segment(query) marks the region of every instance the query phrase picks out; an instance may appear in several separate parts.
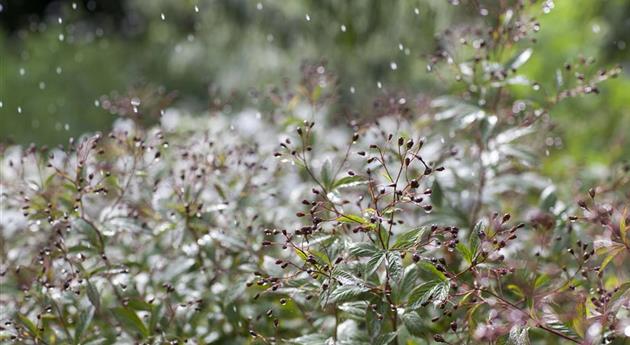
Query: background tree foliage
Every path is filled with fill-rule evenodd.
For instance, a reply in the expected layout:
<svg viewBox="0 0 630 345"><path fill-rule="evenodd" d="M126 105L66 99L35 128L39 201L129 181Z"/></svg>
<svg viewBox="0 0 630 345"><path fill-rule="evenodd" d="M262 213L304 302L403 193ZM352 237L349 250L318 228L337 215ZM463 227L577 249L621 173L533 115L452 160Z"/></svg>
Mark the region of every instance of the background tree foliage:
<svg viewBox="0 0 630 345"><path fill-rule="evenodd" d="M0 93L3 141L0 158L1 216L0 302L3 306L0 342L33 344L478 344L625 344L630 336L630 216L629 127L625 35L628 31L627 2L565 1L364 1L232 1L129 1L3 2L3 71Z"/></svg>

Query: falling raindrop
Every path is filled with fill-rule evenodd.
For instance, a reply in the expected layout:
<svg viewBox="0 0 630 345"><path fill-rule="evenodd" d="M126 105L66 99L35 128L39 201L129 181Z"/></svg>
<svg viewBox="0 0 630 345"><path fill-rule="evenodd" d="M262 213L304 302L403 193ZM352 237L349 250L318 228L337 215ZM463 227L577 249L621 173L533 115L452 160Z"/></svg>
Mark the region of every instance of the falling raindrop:
<svg viewBox="0 0 630 345"><path fill-rule="evenodd" d="M356 91L354 86L351 86L350 89L350 93L354 94L355 92Z"/></svg>
<svg viewBox="0 0 630 345"><path fill-rule="evenodd" d="M310 21L311 19L310 15L308 14L306 14L305 17L306 21Z"/></svg>
<svg viewBox="0 0 630 345"><path fill-rule="evenodd" d="M399 43L398 46L399 50L402 51L404 50L404 47L402 43Z"/></svg>
<svg viewBox="0 0 630 345"><path fill-rule="evenodd" d="M395 62L391 62L390 64L390 68L395 71L395 69L396 71L398 67L396 63Z"/></svg>
<svg viewBox="0 0 630 345"><path fill-rule="evenodd" d="M194 7L194 11L197 13L199 13L199 8L196 4Z"/></svg>
<svg viewBox="0 0 630 345"><path fill-rule="evenodd" d="M380 90L382 88L382 84L379 80L377 83L377 86Z"/></svg>
<svg viewBox="0 0 630 345"><path fill-rule="evenodd" d="M420 10L418 8L414 8L414 12L417 16L418 15L420 14Z"/></svg>
<svg viewBox="0 0 630 345"><path fill-rule="evenodd" d="M65 37L64 34L59 34L58 38L59 40L60 41L64 41Z"/></svg>
<svg viewBox="0 0 630 345"><path fill-rule="evenodd" d="M256 8L259 10L263 10L263 4L259 2L258 4L257 2Z"/></svg>
<svg viewBox="0 0 630 345"><path fill-rule="evenodd" d="M19 114L23 113L22 112L22 109L19 105L17 108L18 115Z"/></svg>
<svg viewBox="0 0 630 345"><path fill-rule="evenodd" d="M164 13L162 13L160 14L161 20L163 20L164 22L165 18L166 18Z"/></svg>
<svg viewBox="0 0 630 345"><path fill-rule="evenodd" d="M64 129L67 131L69 131L70 127L68 123L67 123L64 125Z"/></svg>
<svg viewBox="0 0 630 345"><path fill-rule="evenodd" d="M75 10L77 9L77 5L76 2L73 2L72 5L72 9Z"/></svg>
<svg viewBox="0 0 630 345"><path fill-rule="evenodd" d="M40 80L39 85L40 90L44 90L46 86L45 82L41 81Z"/></svg>
<svg viewBox="0 0 630 345"><path fill-rule="evenodd" d="M63 23L63 19L60 17L58 17L58 23L61 24Z"/></svg>
<svg viewBox="0 0 630 345"><path fill-rule="evenodd" d="M346 32L347 29L346 26L342 24L340 27L340 29L342 32Z"/></svg>
<svg viewBox="0 0 630 345"><path fill-rule="evenodd" d="M99 100L95 100L94 103L95 107L99 107L100 105L100 101Z"/></svg>
<svg viewBox="0 0 630 345"><path fill-rule="evenodd" d="M59 74L63 73L62 72L62 68L58 66L56 69L56 73Z"/></svg>
<svg viewBox="0 0 630 345"><path fill-rule="evenodd" d="M26 72L27 71L23 68L20 68L19 71L20 76L24 76Z"/></svg>
<svg viewBox="0 0 630 345"><path fill-rule="evenodd" d="M487 16L489 13L488 9L484 8L480 9L480 14L483 16Z"/></svg>
<svg viewBox="0 0 630 345"><path fill-rule="evenodd" d="M140 105L141 103L140 99L136 97L133 97L130 102L132 106L136 107Z"/></svg>
<svg viewBox="0 0 630 345"><path fill-rule="evenodd" d="M4 102L0 101L0 108L3 108L3 103Z"/></svg>

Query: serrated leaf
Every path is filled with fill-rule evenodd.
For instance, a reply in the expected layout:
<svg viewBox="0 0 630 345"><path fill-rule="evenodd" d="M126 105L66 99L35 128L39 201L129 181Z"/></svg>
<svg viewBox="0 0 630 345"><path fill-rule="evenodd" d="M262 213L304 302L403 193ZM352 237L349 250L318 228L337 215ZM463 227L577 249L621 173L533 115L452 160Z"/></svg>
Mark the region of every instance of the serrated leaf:
<svg viewBox="0 0 630 345"><path fill-rule="evenodd" d="M367 287L354 285L341 285L331 292L328 298L328 303L342 303L358 299L366 295L369 290Z"/></svg>
<svg viewBox="0 0 630 345"><path fill-rule="evenodd" d="M355 244L349 249L350 254L359 257L365 257L370 256L370 257L381 251L380 249L379 249L371 243L363 242Z"/></svg>
<svg viewBox="0 0 630 345"><path fill-rule="evenodd" d="M395 252L387 252L386 254L388 274L395 284L398 285L398 283L401 279L404 273L404 269L402 264L402 260L399 254Z"/></svg>
<svg viewBox="0 0 630 345"><path fill-rule="evenodd" d="M514 345L530 345L530 342L528 334L529 327L525 327L518 325L514 325L511 329L509 335L509 344Z"/></svg>
<svg viewBox="0 0 630 345"><path fill-rule="evenodd" d="M366 264L366 272L368 277L370 276L378 270L385 258L384 252L380 252L375 254L370 258Z"/></svg>
<svg viewBox="0 0 630 345"><path fill-rule="evenodd" d="M401 234L397 236L395 243L390 247L393 249L408 249L412 247L419 242L426 231L425 226L420 228L416 228Z"/></svg>
<svg viewBox="0 0 630 345"><path fill-rule="evenodd" d="M447 281L429 281L419 286L410 293L408 300L408 304L411 309L416 309L420 307L431 299L432 299L434 303L439 304L443 302L448 296L450 288L450 283Z"/></svg>
<svg viewBox="0 0 630 345"><path fill-rule="evenodd" d="M135 332L139 334L144 338L149 337L149 332L145 325L135 312L127 308L121 307L111 308L111 311L115 317L120 323L123 327L130 331Z"/></svg>
<svg viewBox="0 0 630 345"><path fill-rule="evenodd" d="M411 311L403 314L402 318L403 322L409 333L415 336L422 336L425 328L423 324L422 319L417 312Z"/></svg>
<svg viewBox="0 0 630 345"><path fill-rule="evenodd" d="M413 289L418 278L417 269L415 265L406 266L401 283L393 287L396 291L395 300L397 302L404 300L407 296Z"/></svg>
<svg viewBox="0 0 630 345"><path fill-rule="evenodd" d="M388 332L390 333L385 333L380 335L374 340L373 344L378 345L387 345L389 344L396 338L397 334L396 332Z"/></svg>
<svg viewBox="0 0 630 345"><path fill-rule="evenodd" d="M302 345L326 345L326 343L328 339L328 337L322 334L307 334L309 335L305 335L289 340L289 344Z"/></svg>

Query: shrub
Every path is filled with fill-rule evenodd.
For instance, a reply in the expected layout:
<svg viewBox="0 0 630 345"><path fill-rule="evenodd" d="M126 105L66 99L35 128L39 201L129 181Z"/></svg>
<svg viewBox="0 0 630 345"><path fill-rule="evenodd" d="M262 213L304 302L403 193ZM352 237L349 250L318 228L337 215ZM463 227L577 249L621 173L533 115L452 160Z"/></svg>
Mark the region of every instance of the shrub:
<svg viewBox="0 0 630 345"><path fill-rule="evenodd" d="M2 153L2 300L9 312L2 331L3 341L40 344L187 343L339 344L514 343L624 343L630 333L628 263L630 240L627 205L629 169L612 167L595 186L572 181L556 186L541 174L537 164L546 151L562 147L549 118L554 106L565 98L597 93L597 84L619 73L618 68L594 72L587 58L566 65L561 88L551 91L519 74L532 52L528 44L539 27L520 2L510 8L478 9L489 21L445 32L428 68L443 82L452 81L452 94L431 99L391 93L374 102L382 115L376 121L341 125L328 112L335 99L335 79L324 64L305 65L300 85L272 90L265 99L274 109L268 112L247 111L235 116L213 114L199 120L172 109L162 115L160 126L145 128L138 119L120 119L110 133L87 135L59 148L5 148Z"/></svg>

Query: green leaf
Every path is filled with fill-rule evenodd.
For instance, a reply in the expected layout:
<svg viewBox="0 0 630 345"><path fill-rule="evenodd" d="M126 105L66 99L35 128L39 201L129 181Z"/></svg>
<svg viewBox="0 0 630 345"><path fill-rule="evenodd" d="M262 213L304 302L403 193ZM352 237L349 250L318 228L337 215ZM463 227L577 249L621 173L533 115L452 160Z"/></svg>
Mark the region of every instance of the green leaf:
<svg viewBox="0 0 630 345"><path fill-rule="evenodd" d="M341 188L350 187L367 183L367 181L364 177L356 175L354 176L347 176L340 179L334 182L332 189L336 189Z"/></svg>
<svg viewBox="0 0 630 345"><path fill-rule="evenodd" d="M404 272L404 268L402 264L402 260L399 254L395 252L387 252L386 254L388 274L397 286L402 277Z"/></svg>
<svg viewBox="0 0 630 345"><path fill-rule="evenodd" d="M87 292L88 298L92 304L96 309L97 311L100 307L100 294L94 285L89 281L87 281Z"/></svg>
<svg viewBox="0 0 630 345"><path fill-rule="evenodd" d="M20 313L17 313L17 318L22 325L26 327L29 332L33 337L40 338L39 330L36 326L29 318L24 315Z"/></svg>
<svg viewBox="0 0 630 345"><path fill-rule="evenodd" d="M328 301L330 303L342 303L359 299L365 296L369 290L367 287L354 285L341 285L336 288L329 296Z"/></svg>
<svg viewBox="0 0 630 345"><path fill-rule="evenodd" d="M425 328L422 320L418 313L413 311L403 314L402 318L403 322L409 333L415 336L420 336L424 335Z"/></svg>
<svg viewBox="0 0 630 345"><path fill-rule="evenodd" d="M338 217L336 220L343 223L362 224L366 224L369 222L363 218L357 215L347 214Z"/></svg>
<svg viewBox="0 0 630 345"><path fill-rule="evenodd" d="M81 344L82 337L85 332L89 327L94 316L96 308L94 307L89 307L88 309L83 311L79 316L79 320L75 328L74 344L78 345Z"/></svg>
<svg viewBox="0 0 630 345"><path fill-rule="evenodd" d="M374 254L366 264L367 276L368 277L370 276L378 270L384 260L385 256L383 251L378 253Z"/></svg>
<svg viewBox="0 0 630 345"><path fill-rule="evenodd" d="M469 248L461 242L456 245L456 249L464 258L468 264L471 264L473 259L473 256Z"/></svg>
<svg viewBox="0 0 630 345"><path fill-rule="evenodd" d="M418 266L424 270L430 272L441 280L443 281L447 280L447 278L445 274L437 270L437 268L432 264L425 262L421 262Z"/></svg>
<svg viewBox="0 0 630 345"><path fill-rule="evenodd" d="M439 183L438 182L436 178L433 182L431 189L431 201L433 206L439 208L443 207L444 198L444 194L442 189Z"/></svg>
<svg viewBox="0 0 630 345"><path fill-rule="evenodd" d="M349 250L350 254L359 257L365 257L370 256L370 257L381 251L380 249L379 249L371 243L363 242L353 245Z"/></svg>
<svg viewBox="0 0 630 345"><path fill-rule="evenodd" d="M390 333L385 333L378 336L373 343L373 344L378 345L387 345L389 344L396 338L397 334L396 332L388 332Z"/></svg>
<svg viewBox="0 0 630 345"><path fill-rule="evenodd" d="M127 308L121 307L111 308L112 312L121 325L128 330L136 332L140 334L144 338L149 337L149 332L145 325L135 312Z"/></svg>
<svg viewBox="0 0 630 345"><path fill-rule="evenodd" d="M324 186L327 189L331 189L331 187L333 183L332 179L333 179L332 173L332 169L330 160L326 160L322 166L321 168L320 175L321 181Z"/></svg>
<svg viewBox="0 0 630 345"><path fill-rule="evenodd" d="M302 345L326 345L329 338L326 336L322 334L307 334L309 335L300 336L300 337L289 340L289 344Z"/></svg>
<svg viewBox="0 0 630 345"><path fill-rule="evenodd" d="M508 340L510 345L529 345L530 343L528 333L529 327L525 327L518 325L514 325L510 331Z"/></svg>
<svg viewBox="0 0 630 345"><path fill-rule="evenodd" d="M408 265L405 269L401 283L394 286L394 290L396 293L394 297L396 302L399 302L405 299L407 296L413 289L418 278L417 269L415 265Z"/></svg>
<svg viewBox="0 0 630 345"><path fill-rule="evenodd" d="M432 300L435 304L439 304L445 301L448 296L450 289L450 281L429 281L419 286L410 293L408 300L408 304L411 309L417 309L430 300Z"/></svg>
<svg viewBox="0 0 630 345"><path fill-rule="evenodd" d="M527 48L521 52L510 59L506 65L511 69L516 69L518 68L527 62L532 55L533 51L532 48Z"/></svg>
<svg viewBox="0 0 630 345"><path fill-rule="evenodd" d="M419 228L415 228L411 230L401 234L397 236L395 243L390 247L393 249L408 249L412 247L421 241L422 236L426 233L426 227L421 227Z"/></svg>

